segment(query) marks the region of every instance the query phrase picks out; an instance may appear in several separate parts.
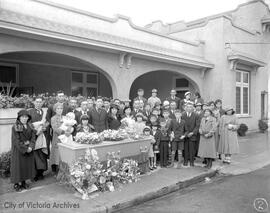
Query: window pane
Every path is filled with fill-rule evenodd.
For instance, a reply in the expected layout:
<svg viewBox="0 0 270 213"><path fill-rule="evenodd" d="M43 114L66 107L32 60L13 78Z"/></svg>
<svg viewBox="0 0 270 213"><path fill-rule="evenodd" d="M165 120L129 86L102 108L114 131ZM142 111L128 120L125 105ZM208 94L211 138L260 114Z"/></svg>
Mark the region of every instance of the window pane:
<svg viewBox="0 0 270 213"><path fill-rule="evenodd" d="M76 86L72 87L72 96L84 95L83 94L83 87L74 87Z"/></svg>
<svg viewBox="0 0 270 213"><path fill-rule="evenodd" d="M95 74L87 74L87 83L91 83L96 84L98 83L97 80L98 82L97 75Z"/></svg>
<svg viewBox="0 0 270 213"><path fill-rule="evenodd" d="M16 83L16 67L4 66L0 66L0 82L8 83L12 82L10 83Z"/></svg>
<svg viewBox="0 0 270 213"><path fill-rule="evenodd" d="M243 73L243 81L244 83L248 83L249 81L248 77L248 73L244 72Z"/></svg>
<svg viewBox="0 0 270 213"><path fill-rule="evenodd" d="M243 112L244 114L248 114L249 113L249 109L248 96L248 88L247 87L243 87Z"/></svg>
<svg viewBox="0 0 270 213"><path fill-rule="evenodd" d="M241 82L241 72L236 72L236 82Z"/></svg>
<svg viewBox="0 0 270 213"><path fill-rule="evenodd" d="M241 114L241 88L240 87L236 87L236 114Z"/></svg>
<svg viewBox="0 0 270 213"><path fill-rule="evenodd" d="M97 97L97 88L95 88L87 87L86 89L87 95L86 93L87 97Z"/></svg>
<svg viewBox="0 0 270 213"><path fill-rule="evenodd" d="M189 81L187 79L181 78L180 79L176 79L176 87L178 88L185 87L189 87Z"/></svg>
<svg viewBox="0 0 270 213"><path fill-rule="evenodd" d="M84 83L83 82L83 74L81 73L74 73L76 72L72 73L72 82Z"/></svg>

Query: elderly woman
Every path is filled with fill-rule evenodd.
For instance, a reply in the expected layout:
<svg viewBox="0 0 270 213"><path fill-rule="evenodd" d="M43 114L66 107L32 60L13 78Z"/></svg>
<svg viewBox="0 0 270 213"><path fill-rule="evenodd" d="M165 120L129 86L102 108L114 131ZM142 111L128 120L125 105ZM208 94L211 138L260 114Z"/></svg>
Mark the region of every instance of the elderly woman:
<svg viewBox="0 0 270 213"><path fill-rule="evenodd" d="M18 114L16 122L12 128L12 136L11 141L12 139L11 154L11 183L14 183L14 190L19 191L22 189L26 189L30 186L24 182L29 179L33 179L35 176L35 166L33 150L35 146L35 142L36 138L35 131L30 123L31 117L26 110L20 110Z"/></svg>
<svg viewBox="0 0 270 213"><path fill-rule="evenodd" d="M50 162L52 169L53 172L56 173L58 172L59 159L60 157L58 147L58 143L60 143L60 141L58 137L59 136L63 133L63 130L59 127L61 126L63 122L62 118L63 108L63 104L59 103L57 103L53 106L53 110L54 110L56 114L51 118L51 124L53 131L52 145L51 149Z"/></svg>
<svg viewBox="0 0 270 213"><path fill-rule="evenodd" d="M204 109L204 116L201 121L199 131L201 136L200 139L199 149L198 152L198 156L205 158L206 162L206 166L205 167L209 169L212 167L212 162L216 157L216 153L215 140L214 136L216 129L217 125L216 120L212 115L212 111L210 109L206 109L205 111Z"/></svg>
<svg viewBox="0 0 270 213"><path fill-rule="evenodd" d="M232 107L229 107L225 109L225 113L220 119L219 126L220 140L218 146L218 153L223 154L225 154L225 158L223 162L224 163L230 164L231 162L231 155L239 153L239 147L237 134L237 130L239 126L238 122L238 118L236 117L235 112Z"/></svg>

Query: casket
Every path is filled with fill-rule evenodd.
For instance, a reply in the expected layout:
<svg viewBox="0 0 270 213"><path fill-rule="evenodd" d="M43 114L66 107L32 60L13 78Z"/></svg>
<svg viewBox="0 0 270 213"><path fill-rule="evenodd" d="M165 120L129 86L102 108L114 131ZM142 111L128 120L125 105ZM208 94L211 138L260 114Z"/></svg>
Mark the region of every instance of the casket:
<svg viewBox="0 0 270 213"><path fill-rule="evenodd" d="M70 165L79 158L79 157L84 155L87 148L92 148L96 150L98 154L99 160L102 162L106 162L108 153L113 152L117 153L119 150L121 158L126 158L130 157L139 156L144 152L149 149L151 141L151 139L147 138L144 139L138 140L127 139L120 141L104 141L100 144L93 145L83 144L74 143L70 144L59 143L58 145L60 154L60 160Z"/></svg>

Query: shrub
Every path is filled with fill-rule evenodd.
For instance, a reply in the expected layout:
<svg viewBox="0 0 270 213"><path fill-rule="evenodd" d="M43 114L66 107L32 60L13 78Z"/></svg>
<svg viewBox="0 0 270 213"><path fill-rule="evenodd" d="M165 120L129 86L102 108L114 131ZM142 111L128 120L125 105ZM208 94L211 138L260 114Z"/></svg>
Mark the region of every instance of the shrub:
<svg viewBox="0 0 270 213"><path fill-rule="evenodd" d="M242 123L242 125L241 123L237 131L237 132L239 136L245 136L248 129L248 126L246 124Z"/></svg>
<svg viewBox="0 0 270 213"><path fill-rule="evenodd" d="M268 128L268 124L263 120L259 120L258 125L261 132L265 132Z"/></svg>
<svg viewBox="0 0 270 213"><path fill-rule="evenodd" d="M11 151L7 151L9 152L5 152L0 155L0 172L1 170L0 175L3 177L8 177L10 174L11 158Z"/></svg>

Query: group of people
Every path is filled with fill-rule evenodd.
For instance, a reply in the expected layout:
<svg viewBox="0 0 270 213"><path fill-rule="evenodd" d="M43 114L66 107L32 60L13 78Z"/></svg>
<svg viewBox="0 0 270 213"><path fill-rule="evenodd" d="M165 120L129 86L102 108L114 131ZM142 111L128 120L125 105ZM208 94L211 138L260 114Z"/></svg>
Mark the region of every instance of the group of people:
<svg viewBox="0 0 270 213"><path fill-rule="evenodd" d="M158 164L162 167L179 167L194 166L194 160L198 157L204 159L205 167L210 169L212 166L212 161L217 158L221 159L224 154L223 162L229 164L231 160L231 155L239 152L239 148L237 135L238 122L232 107L223 109L221 100L211 101L206 104L197 91L192 99L192 92L186 92L185 96L182 100L176 96L176 91L172 89L168 98L163 101L157 96L158 92L155 88L152 91L152 95L148 99L144 98L144 89L138 89L138 96L131 101L122 101L118 99L111 99L100 97L94 99L86 99L78 103L76 98L70 98L67 102L65 95L62 91L57 91L57 102L48 107L46 114L42 108L43 101L42 97L35 97L34 104L34 108L27 110L24 109L19 112L16 122L12 128L11 182L14 183L15 190L19 191L30 186L25 182L28 178L37 181L44 178L43 174L48 168L48 158L53 172L57 175L60 157L57 144L61 142L61 136L65 135L72 138L79 132L101 132L107 129L119 130L119 128L132 127L139 134L148 136L152 138L152 143L149 149L149 167L151 170L156 169ZM63 119L68 118L75 121L70 128L63 128Z"/></svg>

